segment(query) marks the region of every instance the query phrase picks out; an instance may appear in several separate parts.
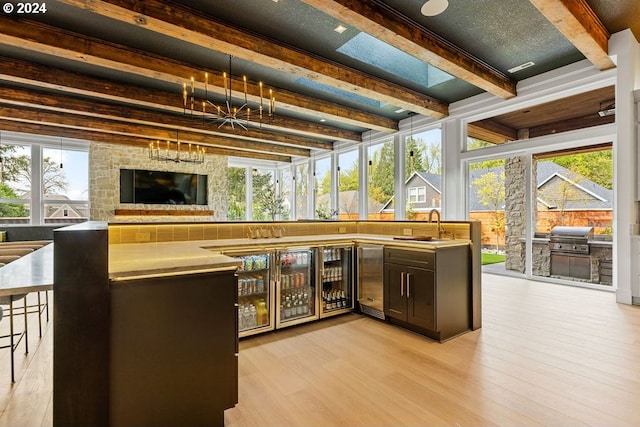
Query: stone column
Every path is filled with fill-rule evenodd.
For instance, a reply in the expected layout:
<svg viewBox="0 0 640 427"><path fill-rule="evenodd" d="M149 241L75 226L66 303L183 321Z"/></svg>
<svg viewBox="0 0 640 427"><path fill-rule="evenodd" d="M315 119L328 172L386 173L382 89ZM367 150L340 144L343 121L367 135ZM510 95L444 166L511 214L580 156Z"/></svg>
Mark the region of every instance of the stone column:
<svg viewBox="0 0 640 427"><path fill-rule="evenodd" d="M525 260L524 255L521 250L521 244L520 239L525 237L526 233L526 221L527 217L526 206L526 165L524 157L510 157L505 160L505 246L506 252L505 269L518 271L524 273L525 269Z"/></svg>

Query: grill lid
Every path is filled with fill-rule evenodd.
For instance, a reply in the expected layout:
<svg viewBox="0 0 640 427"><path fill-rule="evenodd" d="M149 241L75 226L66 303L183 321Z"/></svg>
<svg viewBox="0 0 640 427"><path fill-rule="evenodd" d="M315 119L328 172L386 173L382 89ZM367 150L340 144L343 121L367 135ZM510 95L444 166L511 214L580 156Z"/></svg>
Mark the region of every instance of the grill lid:
<svg viewBox="0 0 640 427"><path fill-rule="evenodd" d="M582 240L586 241L593 238L594 230L593 232L593 227L567 226L557 226L552 228L550 235L550 240L558 239L562 239L564 240L569 239L578 240Z"/></svg>

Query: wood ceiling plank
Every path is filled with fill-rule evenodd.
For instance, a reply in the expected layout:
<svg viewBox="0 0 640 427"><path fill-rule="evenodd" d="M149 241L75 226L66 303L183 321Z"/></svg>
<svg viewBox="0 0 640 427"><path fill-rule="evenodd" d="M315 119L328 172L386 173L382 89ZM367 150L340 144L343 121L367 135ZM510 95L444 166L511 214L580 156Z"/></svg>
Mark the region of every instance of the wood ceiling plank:
<svg viewBox="0 0 640 427"><path fill-rule="evenodd" d="M147 148L149 143L153 141L146 138L109 133L93 130L84 130L32 123L9 120L0 118L0 126L3 130L24 133L70 138L95 142L135 146L142 148ZM220 155L265 160L270 161L290 163L292 157L265 153L258 153L225 148L210 147L206 147L206 153L210 155Z"/></svg>
<svg viewBox="0 0 640 427"><path fill-rule="evenodd" d="M437 118L448 116L448 106L444 103L409 89L301 51L269 39L226 25L212 17L203 15L178 4L154 0L139 1L117 0L102 1L96 0L59 0L60 2L80 8L170 37L188 41L192 44L215 50L293 75L303 77L353 93L405 109Z"/></svg>
<svg viewBox="0 0 640 427"><path fill-rule="evenodd" d="M204 70L200 70L192 65L162 57L146 52L76 34L36 22L22 19L18 20L11 18L0 16L0 44L11 46L95 66L157 80L175 85L176 89L174 96L167 100L167 107L182 111L182 85L198 72L204 74ZM398 129L397 121L353 108L296 93L282 89L275 88L278 108L306 114L329 121L342 122L350 125L387 132L392 132ZM208 91L212 93L224 94L224 85L221 72L211 71ZM248 82L248 99L252 102L259 103L260 91L258 83ZM204 82L196 81L196 89L204 91ZM241 86L241 80L236 79L235 85ZM279 123L285 124L284 119L279 119Z"/></svg>
<svg viewBox="0 0 640 427"><path fill-rule="evenodd" d="M0 102L7 104L85 116L156 126L172 129L179 129L242 140L247 140L259 142L268 138L268 144L282 145L290 149L289 155L308 157L310 148L332 151L333 147L332 143L293 135L286 135L278 133L268 133L265 137L265 132L251 129L222 135L214 131L217 127L199 117L193 118L189 116L171 114L119 105L109 104L93 100L86 100L69 96L9 87L0 84Z"/></svg>
<svg viewBox="0 0 640 427"><path fill-rule="evenodd" d="M120 122L90 117L78 117L78 115L23 108L14 106L0 105L0 117L9 120L90 131L98 131L145 138L153 140L175 140L177 134L176 130L141 124ZM215 147L284 155L289 156L292 150L298 154L300 149L294 149L280 145L229 138L192 132L187 130L179 131L179 138L182 142L203 144ZM305 158L309 155L308 150L304 150Z"/></svg>
<svg viewBox="0 0 640 427"><path fill-rule="evenodd" d="M349 25L375 37L454 76L502 98L510 98L516 96L516 83L508 77L454 45L380 3L370 0L301 0L305 3Z"/></svg>
<svg viewBox="0 0 640 427"><path fill-rule="evenodd" d="M608 55L608 41L611 35L585 0L529 0L540 12L548 20L579 50L601 71L615 67L614 63Z"/></svg>
<svg viewBox="0 0 640 427"><path fill-rule="evenodd" d="M587 116L579 117L546 124L534 127L528 129L528 134L529 138L533 138L564 132L581 129L613 123L615 122L615 115L601 117L595 113Z"/></svg>

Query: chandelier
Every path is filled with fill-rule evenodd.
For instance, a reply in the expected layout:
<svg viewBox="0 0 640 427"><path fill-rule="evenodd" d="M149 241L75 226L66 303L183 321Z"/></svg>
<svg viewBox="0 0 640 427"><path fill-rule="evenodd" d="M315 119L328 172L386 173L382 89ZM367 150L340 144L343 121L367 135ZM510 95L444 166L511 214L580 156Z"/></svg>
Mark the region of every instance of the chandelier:
<svg viewBox="0 0 640 427"><path fill-rule="evenodd" d="M204 162L206 152L205 147L197 144L187 143L180 143L178 131L176 129L176 140L172 141L160 142L159 140L149 143L148 153L149 159L159 161L171 161L177 163L183 162L200 164Z"/></svg>
<svg viewBox="0 0 640 427"><path fill-rule="evenodd" d="M182 93L184 114L195 116L202 116L203 121L209 121L218 124L218 129L227 125L234 129L238 126L246 131L251 121L262 124L264 119L273 119L275 112L275 98L272 88L268 92L268 97L264 96L263 82L259 82L259 101L256 112L251 110L248 102L247 77L243 75L242 82L243 86L242 91L236 90L235 94L240 94L240 104L234 104L234 94L232 82L232 56L229 54L229 71L222 73L224 92L224 99L220 104L209 99L209 73L204 72L204 96L202 100L196 98L195 88L196 82L193 76L190 80L190 85L183 83Z"/></svg>

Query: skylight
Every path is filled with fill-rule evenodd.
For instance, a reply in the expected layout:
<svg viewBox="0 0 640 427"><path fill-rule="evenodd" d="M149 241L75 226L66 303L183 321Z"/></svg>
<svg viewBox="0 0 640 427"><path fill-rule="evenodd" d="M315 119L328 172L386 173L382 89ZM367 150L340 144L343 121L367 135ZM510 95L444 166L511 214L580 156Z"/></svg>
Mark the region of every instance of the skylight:
<svg viewBox="0 0 640 427"><path fill-rule="evenodd" d="M429 88L454 78L454 77L398 49L367 34L361 32L338 48L337 52L341 53L362 62L376 67L384 71Z"/></svg>

